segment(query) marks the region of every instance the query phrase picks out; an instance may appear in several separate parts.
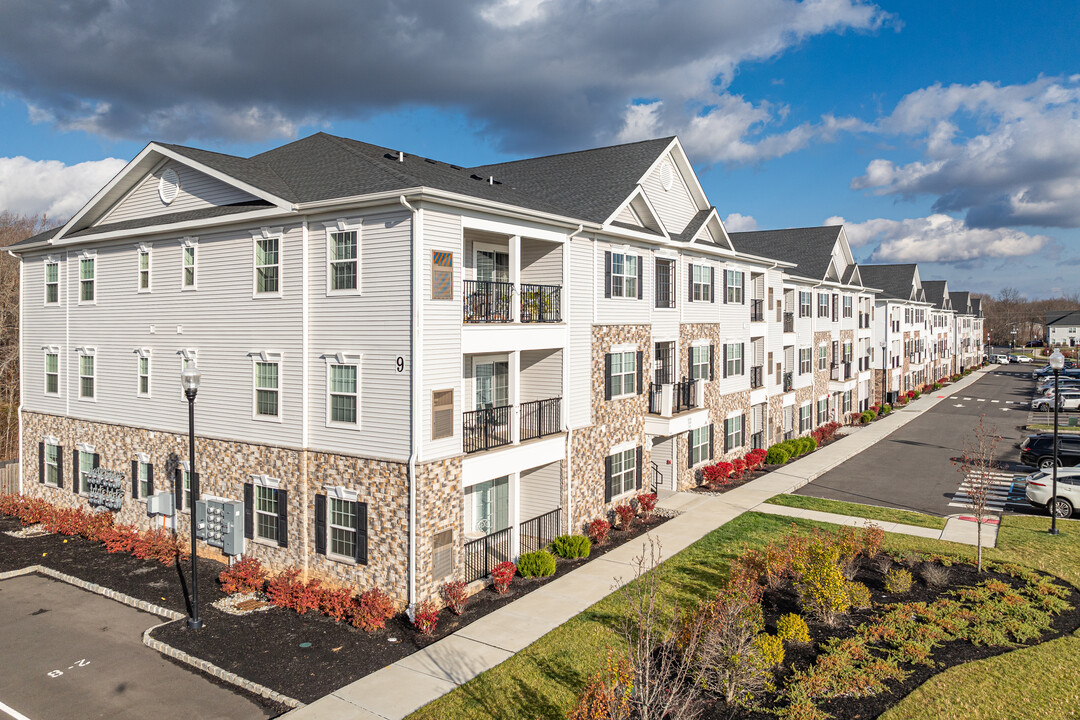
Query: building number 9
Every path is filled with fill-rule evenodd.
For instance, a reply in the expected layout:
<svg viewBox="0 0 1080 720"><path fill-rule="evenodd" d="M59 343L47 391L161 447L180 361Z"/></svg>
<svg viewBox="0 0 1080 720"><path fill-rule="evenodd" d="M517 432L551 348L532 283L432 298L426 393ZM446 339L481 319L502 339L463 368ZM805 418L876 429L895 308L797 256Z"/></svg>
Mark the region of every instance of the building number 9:
<svg viewBox="0 0 1080 720"><path fill-rule="evenodd" d="M404 358L400 356L396 358L397 372L400 373L404 371L405 363Z"/></svg>

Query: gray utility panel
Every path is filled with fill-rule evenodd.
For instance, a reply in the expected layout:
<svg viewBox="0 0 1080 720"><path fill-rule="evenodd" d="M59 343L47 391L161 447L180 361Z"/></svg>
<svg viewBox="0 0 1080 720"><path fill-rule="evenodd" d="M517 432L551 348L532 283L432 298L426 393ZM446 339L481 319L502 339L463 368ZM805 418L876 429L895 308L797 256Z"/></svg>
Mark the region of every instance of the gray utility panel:
<svg viewBox="0 0 1080 720"><path fill-rule="evenodd" d="M244 550L244 502L220 499L197 500L195 510L196 536L210 546L218 548L226 555L233 556L242 554Z"/></svg>
<svg viewBox="0 0 1080 720"><path fill-rule="evenodd" d="M90 505L99 508L104 508L111 511L119 510L123 504L126 476L122 473L102 468L94 468L86 473L87 487L87 498Z"/></svg>

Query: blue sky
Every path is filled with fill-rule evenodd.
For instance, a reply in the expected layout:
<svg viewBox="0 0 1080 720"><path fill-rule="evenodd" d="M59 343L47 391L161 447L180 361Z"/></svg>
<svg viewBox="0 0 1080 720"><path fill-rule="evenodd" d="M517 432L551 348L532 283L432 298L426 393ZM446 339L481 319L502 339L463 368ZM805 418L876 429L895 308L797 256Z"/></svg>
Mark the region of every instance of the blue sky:
<svg viewBox="0 0 1080 720"><path fill-rule="evenodd" d="M47 3L8 3L0 7L0 210L69 215L152 138L245 156L323 130L469 166L678 133L710 198L733 229L773 228L845 221L859 260L919 262L925 279L948 278L952 287L992 293L1010 285L1033 297L1079 291L1080 223L1080 3L866 2L855 0L473 0L450 4L434 0L370 0L359 14L347 0L318 0L294 5L196 0L182 6L151 0L134 6L109 1L59 10Z"/></svg>

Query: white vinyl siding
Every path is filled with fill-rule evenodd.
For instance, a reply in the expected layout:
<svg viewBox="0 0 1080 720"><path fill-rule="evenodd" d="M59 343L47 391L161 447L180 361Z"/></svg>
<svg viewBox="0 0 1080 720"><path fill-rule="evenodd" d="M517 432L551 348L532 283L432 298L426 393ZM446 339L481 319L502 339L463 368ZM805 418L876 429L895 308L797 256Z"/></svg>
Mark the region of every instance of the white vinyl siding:
<svg viewBox="0 0 1080 720"><path fill-rule="evenodd" d="M569 323L569 380L564 402L569 402L568 420L571 427L581 427L592 423L592 330L594 318L594 299L597 293L603 294L603 277L597 271L594 265L600 265L599 270L602 274L603 261L596 262L593 241L583 238L574 238L569 241L568 261L571 280L569 289L563 288L564 295L569 290L569 306L573 321Z"/></svg>
<svg viewBox="0 0 1080 720"><path fill-rule="evenodd" d="M256 200L253 196L233 186L218 180L175 161L171 161L158 168L139 183L133 191L94 225L108 224L130 220L233 204ZM162 202L158 190L161 176L168 169L172 169L179 178L179 191L175 199L167 205Z"/></svg>
<svg viewBox="0 0 1080 720"><path fill-rule="evenodd" d="M668 153L664 158L643 181L642 186L645 194L663 225L672 233L682 233L701 208L697 207L691 197L686 184L677 165ZM669 188L665 190L661 178L661 168L665 163L670 167L671 181Z"/></svg>

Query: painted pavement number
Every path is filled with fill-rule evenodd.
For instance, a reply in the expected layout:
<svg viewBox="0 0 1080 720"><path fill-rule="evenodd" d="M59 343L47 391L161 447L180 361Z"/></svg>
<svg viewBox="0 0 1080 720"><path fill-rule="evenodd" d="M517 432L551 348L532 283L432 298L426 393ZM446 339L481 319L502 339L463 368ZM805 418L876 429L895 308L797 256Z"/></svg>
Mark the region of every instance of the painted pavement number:
<svg viewBox="0 0 1080 720"><path fill-rule="evenodd" d="M1014 474L1002 473L991 473L991 485L987 499L987 510L999 513L1004 512L1008 505L1027 506L1025 491L1025 482L1016 480ZM968 473L960 484L957 491L947 506L973 510L970 492L972 485L971 479L972 474Z"/></svg>
<svg viewBox="0 0 1080 720"><path fill-rule="evenodd" d="M70 671L76 668L83 667L89 664L90 661L84 658L77 661L66 669ZM56 678L62 676L65 671L58 669L46 673L49 678Z"/></svg>

